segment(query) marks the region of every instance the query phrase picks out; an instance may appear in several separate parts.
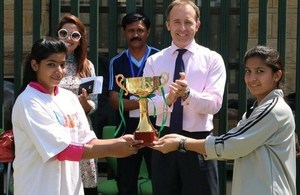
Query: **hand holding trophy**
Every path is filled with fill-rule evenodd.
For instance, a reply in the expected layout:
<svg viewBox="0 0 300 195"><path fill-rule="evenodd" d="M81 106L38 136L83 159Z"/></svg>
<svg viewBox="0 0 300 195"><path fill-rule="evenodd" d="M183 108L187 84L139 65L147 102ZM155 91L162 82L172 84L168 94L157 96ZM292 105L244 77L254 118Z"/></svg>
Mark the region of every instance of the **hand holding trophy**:
<svg viewBox="0 0 300 195"><path fill-rule="evenodd" d="M169 78L169 73L163 73L159 76L147 77L136 77L126 78L121 74L116 75L116 82L119 87L125 91L125 95L129 95L127 94L130 93L139 97L139 104L140 118L138 126L134 134L134 138L137 140L142 140L144 141L143 145L147 145L151 144L155 140L157 140L158 136L157 130L154 128L150 121L148 113L148 96L152 94L157 90L159 90L162 86L166 84ZM125 86L122 84L125 80Z"/></svg>

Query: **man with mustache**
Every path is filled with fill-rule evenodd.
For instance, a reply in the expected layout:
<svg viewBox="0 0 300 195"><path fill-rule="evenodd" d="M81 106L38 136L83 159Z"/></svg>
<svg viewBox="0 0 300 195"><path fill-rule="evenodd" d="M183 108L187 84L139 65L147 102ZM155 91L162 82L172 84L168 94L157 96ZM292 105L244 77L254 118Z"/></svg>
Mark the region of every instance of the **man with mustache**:
<svg viewBox="0 0 300 195"><path fill-rule="evenodd" d="M150 33L150 21L144 14L135 12L136 13L130 13L124 16L122 22L123 32L127 42L128 48L124 51L114 57L110 60L109 73L110 82L109 83L109 99L112 107L116 112L115 116L117 127L121 121L121 117L119 113L119 95L120 89L115 80L115 76L119 74L123 74L125 78L134 77L142 77L145 63L148 57L159 50L146 44ZM117 183L120 195L136 195L138 191L137 183L140 166L144 156L147 167L149 173L151 173L151 148L145 147L138 151L138 153L129 157L117 159ZM139 115L132 116L129 111L136 112L139 108L139 104L137 99L132 94L127 96L123 96L122 99L124 106L124 115L126 126L123 123L117 133L116 137L120 137L124 134L133 134L138 125L139 119ZM150 117L152 124L154 124L154 119Z"/></svg>

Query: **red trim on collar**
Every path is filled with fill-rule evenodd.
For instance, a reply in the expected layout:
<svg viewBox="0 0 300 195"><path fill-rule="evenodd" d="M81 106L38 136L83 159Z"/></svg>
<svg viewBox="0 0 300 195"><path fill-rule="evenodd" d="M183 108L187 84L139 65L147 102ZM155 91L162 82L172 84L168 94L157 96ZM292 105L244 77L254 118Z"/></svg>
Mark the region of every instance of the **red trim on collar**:
<svg viewBox="0 0 300 195"><path fill-rule="evenodd" d="M39 91L43 93L50 94L48 90L38 82L33 82L33 81L29 83L29 86L34 88ZM54 88L54 94L57 95L59 91L59 89L56 85Z"/></svg>

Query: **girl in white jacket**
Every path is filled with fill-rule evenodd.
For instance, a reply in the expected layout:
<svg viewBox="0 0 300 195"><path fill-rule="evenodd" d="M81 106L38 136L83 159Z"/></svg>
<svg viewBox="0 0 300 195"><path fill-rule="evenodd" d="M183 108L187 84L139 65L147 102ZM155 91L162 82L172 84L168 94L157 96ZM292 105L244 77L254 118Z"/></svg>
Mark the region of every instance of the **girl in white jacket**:
<svg viewBox="0 0 300 195"><path fill-rule="evenodd" d="M243 117L236 127L230 130L225 134L218 136L209 136L205 139L193 139L182 136L183 135L171 134L167 135L154 142L152 148L165 153L179 149L180 151L195 152L205 155L207 159L217 159L221 160L234 159L234 164L232 190L232 195L251 195L255 194L268 195L296 195L296 160L295 137L295 124L292 111L284 99L284 95L279 85L283 77L283 65L280 60L279 54L275 49L264 46L258 46L247 51L244 58L245 70L244 80L250 93L255 96L256 100L253 106Z"/></svg>

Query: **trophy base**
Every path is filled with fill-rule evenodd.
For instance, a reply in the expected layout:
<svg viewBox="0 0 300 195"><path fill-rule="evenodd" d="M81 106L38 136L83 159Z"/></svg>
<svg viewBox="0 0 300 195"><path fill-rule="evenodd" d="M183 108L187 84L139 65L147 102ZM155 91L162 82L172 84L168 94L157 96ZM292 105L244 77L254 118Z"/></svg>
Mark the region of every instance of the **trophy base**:
<svg viewBox="0 0 300 195"><path fill-rule="evenodd" d="M152 131L146 131L140 132L142 131L136 131L134 134L134 139L137 140L143 140L144 143L142 145L146 146L151 144L154 141L158 139L158 136L156 131L154 130Z"/></svg>

